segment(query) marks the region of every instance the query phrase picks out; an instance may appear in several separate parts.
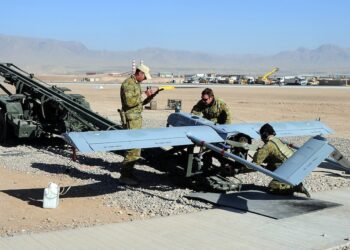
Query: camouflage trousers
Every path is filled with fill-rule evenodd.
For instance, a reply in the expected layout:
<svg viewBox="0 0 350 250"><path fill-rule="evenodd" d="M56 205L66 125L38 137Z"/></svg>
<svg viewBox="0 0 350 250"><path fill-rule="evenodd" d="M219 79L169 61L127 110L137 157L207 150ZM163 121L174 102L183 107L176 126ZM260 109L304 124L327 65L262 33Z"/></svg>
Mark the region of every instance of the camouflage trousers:
<svg viewBox="0 0 350 250"><path fill-rule="evenodd" d="M130 149L125 152L124 159L122 163L122 168L121 173L127 174L131 174L133 170L133 168L136 162L140 157L141 153L141 149ZM126 119L126 124L122 125L128 129L141 129L142 127L142 117L140 116L138 117L133 117L133 119Z"/></svg>

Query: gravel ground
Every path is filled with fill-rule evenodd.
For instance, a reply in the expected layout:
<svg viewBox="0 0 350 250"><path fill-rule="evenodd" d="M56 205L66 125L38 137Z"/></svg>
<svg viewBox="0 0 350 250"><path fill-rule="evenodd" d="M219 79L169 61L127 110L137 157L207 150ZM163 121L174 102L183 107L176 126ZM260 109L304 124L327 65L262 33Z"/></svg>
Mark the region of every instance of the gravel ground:
<svg viewBox="0 0 350 250"><path fill-rule="evenodd" d="M22 145L14 147L0 147L0 163L3 167L33 175L68 175L76 179L77 185L85 185L90 184L90 190L96 194L105 195L105 206L118 206L139 213L140 217L147 218L157 216L165 216L195 212L199 210L211 208L211 204L187 199L183 197L194 190L179 186L175 176L155 169L146 165L136 165L136 174L142 182L139 187L118 186L119 173L122 156L112 153L93 153L86 155L78 154L77 162L71 161L71 154L70 150L49 146L37 146ZM332 168L331 164L324 164L305 179L304 184L310 192L316 192L336 189L350 186L350 175L339 169ZM245 184L253 183L257 185L266 186L272 178L257 172L236 175ZM350 139L330 138L329 141L341 151L347 159L350 159ZM161 122L154 119L150 120L145 119L144 126L149 127L161 126ZM289 141L296 145L301 145L308 139L304 137L299 137ZM65 196L77 195L78 190L72 188Z"/></svg>
<svg viewBox="0 0 350 250"><path fill-rule="evenodd" d="M103 195L103 206L123 208L119 211L134 211L142 219L160 216L165 216L190 213L214 207L212 204L188 199L183 197L193 191L180 185L176 176L158 170L146 165L136 165L136 174L142 182L139 187L118 186L119 173L122 156L112 153L93 153L86 155L78 153L76 162L71 161L71 150L63 148L39 145L21 145L14 147L0 147L0 166L15 171L25 173L29 175L68 175L75 179L77 186L88 185L89 195ZM329 164L324 164L305 179L304 184L311 193L316 192L336 189L350 186L350 175L341 170L335 168ZM236 175L245 184L254 184L266 187L272 178L257 172ZM350 139L329 138L330 143L337 147L347 159L350 159ZM163 120L158 120L151 116L151 119L144 118L144 127L156 127L163 126ZM306 136L292 139L288 138L289 142L299 146L307 140ZM72 187L64 197L77 196L81 195L79 188ZM334 249L350 249L350 244Z"/></svg>
<svg viewBox="0 0 350 250"><path fill-rule="evenodd" d="M77 162L71 161L71 153L69 150L54 148L54 147L43 149L41 147L25 146L8 147L0 147L1 154L0 161L1 166L14 171L23 172L30 175L65 175L67 174L76 180L77 185L84 185L91 184L89 189L95 194L105 195L105 206L116 206L139 213L141 217L167 216L177 214L189 213L212 207L211 205L197 201L189 200L182 196L189 194L192 190L185 188L177 188L174 176L164 173L146 165L136 165L136 174L142 182L139 187L118 186L118 182L120 166L123 157L119 155L111 153L94 153L87 155L80 155L78 152ZM63 197L78 195L73 188Z"/></svg>

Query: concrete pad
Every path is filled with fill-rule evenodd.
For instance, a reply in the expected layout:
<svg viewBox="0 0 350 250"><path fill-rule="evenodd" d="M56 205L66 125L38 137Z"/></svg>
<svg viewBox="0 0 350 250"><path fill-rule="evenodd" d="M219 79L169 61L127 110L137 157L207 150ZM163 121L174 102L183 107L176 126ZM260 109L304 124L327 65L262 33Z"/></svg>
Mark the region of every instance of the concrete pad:
<svg viewBox="0 0 350 250"><path fill-rule="evenodd" d="M342 204L343 206L336 207L278 220L232 209L213 209L196 213L141 221L113 224L95 227L18 236L7 238L0 238L0 249L156 249L270 249L325 249L350 243L350 188L336 191L312 194L314 198Z"/></svg>
<svg viewBox="0 0 350 250"><path fill-rule="evenodd" d="M236 192L227 194L223 193L213 193L195 192L185 196L188 198L203 200L215 204L226 207L232 208L265 216L276 219L281 219L302 214L336 206L340 206L340 204L321 200L295 196L284 196L272 194L257 190L251 190L247 191Z"/></svg>

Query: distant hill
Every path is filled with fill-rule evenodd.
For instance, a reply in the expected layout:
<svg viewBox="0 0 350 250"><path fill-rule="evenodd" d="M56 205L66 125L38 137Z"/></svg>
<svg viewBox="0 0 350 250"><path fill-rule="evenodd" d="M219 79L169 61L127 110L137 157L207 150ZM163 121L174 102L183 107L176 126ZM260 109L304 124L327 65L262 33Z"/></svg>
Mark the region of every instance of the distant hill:
<svg viewBox="0 0 350 250"><path fill-rule="evenodd" d="M207 72L230 73L260 74L269 70L275 66L279 67L282 74L313 73L349 73L350 63L350 48L341 48L334 45L323 45L315 49L300 48L292 51L284 51L273 55L265 56L252 54L248 55L236 54L218 55L207 53L164 49L158 48L146 48L134 51L105 51L91 50L81 43L70 41L60 41L49 39L30 38L4 35L0 35L0 62L11 62L31 72L42 73L73 73L91 71L117 71L122 72L130 70L132 59L140 60L141 59L152 67L153 72L168 71L179 73Z"/></svg>

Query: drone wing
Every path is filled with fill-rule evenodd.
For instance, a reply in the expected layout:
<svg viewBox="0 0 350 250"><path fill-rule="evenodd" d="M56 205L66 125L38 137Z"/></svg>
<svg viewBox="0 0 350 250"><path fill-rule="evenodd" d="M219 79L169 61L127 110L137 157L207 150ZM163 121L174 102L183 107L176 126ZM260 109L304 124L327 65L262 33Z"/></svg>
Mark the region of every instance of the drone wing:
<svg viewBox="0 0 350 250"><path fill-rule="evenodd" d="M316 120L310 121L302 121L280 122L274 122L268 123L274 128L277 137L302 136L311 136L324 135L333 133L333 130L321 122ZM264 123L245 123L243 124L221 125L215 125L219 128L225 130L227 134L236 134L241 133L249 135L253 139L259 139L260 137L259 131L261 127Z"/></svg>
<svg viewBox="0 0 350 250"><path fill-rule="evenodd" d="M126 130L93 131L83 132L74 132L64 133L63 136L66 141L82 152L103 151L101 152L109 151L124 150L136 148L151 148L171 146L192 145L192 141L188 137L188 135L193 135L211 143L221 142L225 141L215 132L215 130L207 126L189 126L185 127L179 127L157 128L148 129Z"/></svg>

